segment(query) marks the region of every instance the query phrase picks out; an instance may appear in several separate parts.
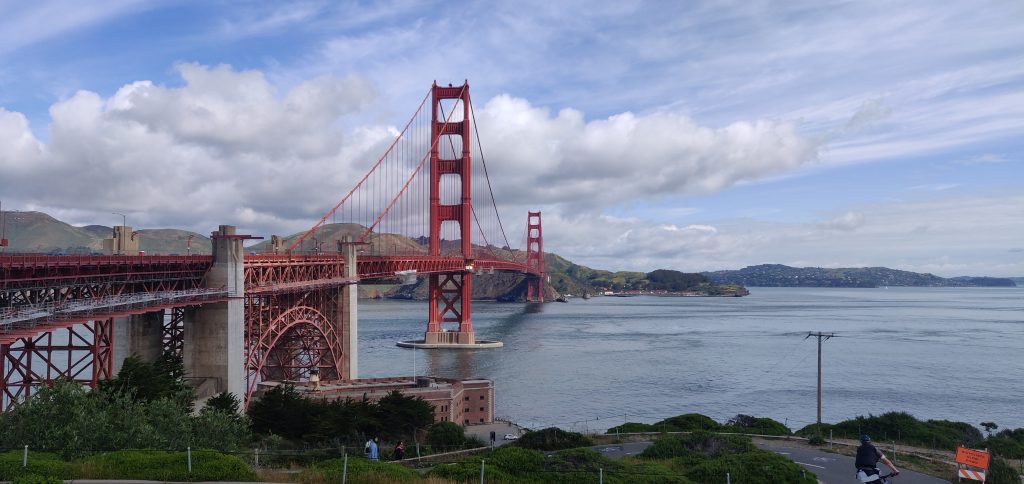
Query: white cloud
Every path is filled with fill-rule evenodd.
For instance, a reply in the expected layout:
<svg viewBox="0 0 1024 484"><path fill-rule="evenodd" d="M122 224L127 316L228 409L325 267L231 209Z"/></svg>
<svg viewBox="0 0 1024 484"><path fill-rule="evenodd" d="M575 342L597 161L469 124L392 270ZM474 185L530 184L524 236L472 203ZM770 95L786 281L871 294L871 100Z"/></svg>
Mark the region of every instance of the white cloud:
<svg viewBox="0 0 1024 484"><path fill-rule="evenodd" d="M1018 242L1024 238L1024 197L1013 195L1002 197L958 197L916 202L878 203L851 207L820 222L798 223L769 222L750 219L719 220L713 224L714 230L672 230L651 220L635 219L613 219L606 217L546 218L545 245L577 263L606 269L647 271L662 268L690 271L730 269L765 263L778 263L796 266L845 267L884 266L919 272L929 272L946 277L965 275L1015 276L1024 275L1024 258L1016 257L1022 252ZM627 232L629 237L610 239L602 234Z"/></svg>
<svg viewBox="0 0 1024 484"><path fill-rule="evenodd" d="M856 230L865 224L865 218L864 214L858 212L848 211L848 212L824 222L819 225L822 229L845 232L851 232Z"/></svg>
<svg viewBox="0 0 1024 484"><path fill-rule="evenodd" d="M78 211L88 206L100 214L111 211L131 212L136 225L180 225L201 230L223 223L251 223L264 230L296 230L346 188L356 174L366 170L361 164L383 152L382 144L394 136L387 129L343 132L333 123L338 118L358 111L375 95L372 87L363 78L317 78L302 83L280 96L258 71L237 71L227 66L208 67L181 63L177 68L186 84L174 89L143 81L124 86L108 99L84 90L52 106L49 142L44 145L33 136L22 116L0 110L0 187L6 196L51 212Z"/></svg>
<svg viewBox="0 0 1024 484"><path fill-rule="evenodd" d="M393 126L369 124L345 130L343 119L359 116L375 95L375 88L362 77L321 77L301 82L282 93L258 71L184 63L176 66L184 85L170 88L144 80L127 84L107 98L85 90L51 106L48 144L33 137L24 116L0 110L0 174L5 195L56 212L94 207L98 213L131 211L136 224L187 224L190 229L199 224L238 223L260 231L297 230L308 225L343 195L381 154L397 132ZM581 112L566 108L555 115L524 100L502 94L476 110L491 173L499 201L520 211L525 204L566 213L600 213L603 208L623 202L721 190L737 183L792 170L814 160L816 144L800 135L794 124L764 120L734 123L720 128L703 127L684 115L661 113L639 116L629 112L588 122ZM692 225L682 231L705 230Z"/></svg>
<svg viewBox="0 0 1024 484"><path fill-rule="evenodd" d="M793 123L763 120L735 123L719 128L704 127L685 115L661 112L640 116L628 112L604 119L585 121L583 113L568 108L553 114L522 99L501 95L489 101L478 113L481 135L488 159L493 160L492 175L501 179L499 200L515 203L529 201L536 204L559 205L572 212L597 209L632 200L683 194L707 193L721 190L743 181L755 180L796 169L816 159L817 143L800 134Z"/></svg>

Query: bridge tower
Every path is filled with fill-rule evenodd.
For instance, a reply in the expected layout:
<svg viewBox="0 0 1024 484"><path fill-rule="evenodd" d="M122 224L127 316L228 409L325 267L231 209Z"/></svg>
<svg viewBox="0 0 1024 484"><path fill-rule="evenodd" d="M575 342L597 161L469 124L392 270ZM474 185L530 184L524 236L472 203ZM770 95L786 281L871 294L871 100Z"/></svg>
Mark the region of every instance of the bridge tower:
<svg viewBox="0 0 1024 484"><path fill-rule="evenodd" d="M444 222L452 221L459 225L462 255L465 260L465 270L457 273L429 275L429 308L428 325L424 340L425 344L475 344L475 337L471 321L471 282L473 266L471 239L471 177L469 89L468 82L456 87L441 87L434 82L431 94L432 104L430 162L430 230L429 255L436 257L441 256L441 230ZM442 179L447 175L459 177L461 189L458 200L450 204L441 204ZM441 148L450 145L452 159L441 158ZM444 331L442 323L458 323L457 331ZM442 102L448 100L454 101L450 110L446 113ZM461 146L461 156L455 152L457 146ZM456 110L461 110L461 116L457 116Z"/></svg>
<svg viewBox="0 0 1024 484"><path fill-rule="evenodd" d="M528 212L527 235L527 255L526 264L529 269L536 269L539 275L534 277L527 276L527 301L538 302L544 302L544 294L543 290L545 274L544 274L543 251L541 216L541 212Z"/></svg>

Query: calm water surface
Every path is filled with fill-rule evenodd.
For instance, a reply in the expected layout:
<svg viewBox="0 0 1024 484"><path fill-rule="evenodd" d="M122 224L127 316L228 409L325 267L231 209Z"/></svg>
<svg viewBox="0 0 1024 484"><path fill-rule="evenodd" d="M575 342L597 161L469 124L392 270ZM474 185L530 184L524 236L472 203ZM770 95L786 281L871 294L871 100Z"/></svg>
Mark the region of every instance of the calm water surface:
<svg viewBox="0 0 1024 484"><path fill-rule="evenodd" d="M602 430L627 420L649 422L684 413L699 412L721 421L739 413L772 417L796 429L814 421L816 413L816 341L804 338L809 331L835 332L837 337L824 343L824 387L823 420L829 422L892 410L905 410L922 419L949 419L969 422L994 421L1002 428L1024 427L1024 288L898 288L882 289L752 288L750 297L712 298L607 297L539 305L473 302L473 322L478 338L503 340L505 348L485 350L409 350L393 346L396 340L422 338L427 310L424 302L360 301L360 377L407 375L416 373L458 378L481 377L496 381L496 415L530 426L555 426L580 430Z"/></svg>

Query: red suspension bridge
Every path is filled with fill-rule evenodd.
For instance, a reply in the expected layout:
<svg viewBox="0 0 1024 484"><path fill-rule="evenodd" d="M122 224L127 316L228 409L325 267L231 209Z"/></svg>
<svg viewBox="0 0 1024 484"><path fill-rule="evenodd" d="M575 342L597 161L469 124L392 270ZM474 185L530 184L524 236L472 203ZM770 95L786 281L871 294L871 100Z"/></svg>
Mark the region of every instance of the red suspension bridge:
<svg viewBox="0 0 1024 484"><path fill-rule="evenodd" d="M188 374L210 394L228 390L248 401L259 381L303 379L316 367L324 380L357 379L358 285L361 281L427 278L429 307L423 343L439 345L473 345L476 341L471 319L472 275L505 272L522 274L521 290L527 300L543 301L543 266L540 212L529 212L525 235L526 250L512 250L498 214L476 125L468 84L444 87L434 84L402 130L350 191L307 232L290 240L275 236L257 253L241 245L249 236L236 234L233 226L222 226L213 235L212 256L72 256L0 255L0 409L28 398L35 388L62 378L94 387L99 380L110 378L128 355L154 360L166 351L182 357ZM109 245L118 253L133 253L121 245L131 228L119 227ZM473 206L474 176L485 189L482 208Z"/></svg>

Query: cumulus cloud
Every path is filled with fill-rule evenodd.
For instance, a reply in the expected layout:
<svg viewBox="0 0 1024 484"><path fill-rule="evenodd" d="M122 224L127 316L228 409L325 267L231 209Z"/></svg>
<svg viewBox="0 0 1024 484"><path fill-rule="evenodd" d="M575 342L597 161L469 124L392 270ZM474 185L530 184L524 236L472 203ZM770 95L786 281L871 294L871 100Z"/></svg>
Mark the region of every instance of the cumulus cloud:
<svg viewBox="0 0 1024 484"><path fill-rule="evenodd" d="M0 110L0 187L8 198L19 199L23 205L56 212L91 209L97 212L128 211L137 225L181 225L191 228L215 227L219 223L250 223L262 229L298 228L288 220L316 215L364 168L359 164L383 151L381 145L394 137L391 131L366 129L343 132L335 123L339 117L359 112L374 95L374 89L363 77L324 77L308 80L280 95L259 71L237 71L228 66L209 67L193 64L175 66L184 83L181 87L158 86L148 81L132 82L105 99L93 92L81 91L51 107L48 144L38 141L22 115Z"/></svg>
<svg viewBox="0 0 1024 484"><path fill-rule="evenodd" d="M230 222L266 232L305 228L343 195L382 153L398 131L388 124L364 124L344 129L365 114L377 91L364 77L317 77L282 92L259 71L185 63L175 66L183 85L174 88L145 81L128 83L108 98L83 90L51 106L48 142L37 140L21 113L0 111L0 184L7 196L58 215L76 210L132 212L135 225L176 225L200 229ZM801 135L793 123L764 120L732 123L722 127L703 127L683 114L659 113L641 116L629 112L588 122L581 111L566 108L555 115L522 99L502 94L475 110L499 201L518 210L526 204L566 213L599 212L612 204L678 194L705 193L797 168L815 160L817 145ZM687 226L681 232L704 230Z"/></svg>
<svg viewBox="0 0 1024 484"><path fill-rule="evenodd" d="M754 180L796 169L816 160L818 145L801 134L794 123L765 120L737 122L715 128L700 125L685 115L663 112L640 116L628 112L588 122L578 110L564 109L554 114L523 99L500 95L489 101L479 113L482 137L489 158L498 160L491 173L500 176L502 201L566 205L572 211L599 208L624 201L669 195L705 193L721 190L740 182Z"/></svg>

